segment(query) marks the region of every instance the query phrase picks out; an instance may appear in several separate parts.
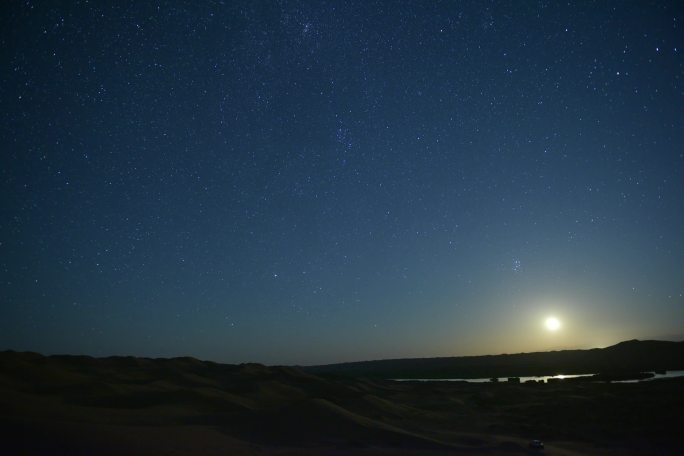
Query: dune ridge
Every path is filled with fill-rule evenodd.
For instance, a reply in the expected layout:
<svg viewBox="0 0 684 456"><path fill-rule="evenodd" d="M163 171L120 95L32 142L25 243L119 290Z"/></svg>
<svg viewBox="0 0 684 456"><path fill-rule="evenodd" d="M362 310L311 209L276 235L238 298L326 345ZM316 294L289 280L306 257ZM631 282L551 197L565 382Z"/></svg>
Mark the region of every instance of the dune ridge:
<svg viewBox="0 0 684 456"><path fill-rule="evenodd" d="M566 382L544 385L393 382L375 378L319 374L297 368L254 364L228 365L188 358L156 359L127 357L48 356L7 351L0 354L0 454L241 454L250 455L321 454L414 455L423 454L529 454L528 440L539 437L547 442L546 454L675 454L683 421L681 411L684 404L684 379L658 380L640 384L574 384Z"/></svg>

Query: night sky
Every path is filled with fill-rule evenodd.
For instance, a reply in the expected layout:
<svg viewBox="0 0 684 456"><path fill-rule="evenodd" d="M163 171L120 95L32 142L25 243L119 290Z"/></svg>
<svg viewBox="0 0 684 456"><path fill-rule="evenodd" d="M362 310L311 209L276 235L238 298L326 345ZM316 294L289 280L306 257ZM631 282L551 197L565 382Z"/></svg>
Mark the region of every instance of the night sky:
<svg viewBox="0 0 684 456"><path fill-rule="evenodd" d="M223 362L308 364L383 358L464 355L604 346L631 338L684 339L684 7L681 2L431 1L329 1L41 2L9 0L0 5L0 349L96 355L191 356ZM553 315L563 323L558 332L544 330L544 318Z"/></svg>

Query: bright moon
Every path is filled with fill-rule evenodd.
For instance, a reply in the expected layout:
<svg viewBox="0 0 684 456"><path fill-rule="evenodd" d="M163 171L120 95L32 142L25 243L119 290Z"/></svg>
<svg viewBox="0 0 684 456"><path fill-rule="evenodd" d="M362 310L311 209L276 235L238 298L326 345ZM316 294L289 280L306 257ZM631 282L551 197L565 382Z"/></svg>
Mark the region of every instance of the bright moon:
<svg viewBox="0 0 684 456"><path fill-rule="evenodd" d="M561 323L557 318L553 317L548 317L545 321L545 327L550 331L555 331L559 329L561 325Z"/></svg>

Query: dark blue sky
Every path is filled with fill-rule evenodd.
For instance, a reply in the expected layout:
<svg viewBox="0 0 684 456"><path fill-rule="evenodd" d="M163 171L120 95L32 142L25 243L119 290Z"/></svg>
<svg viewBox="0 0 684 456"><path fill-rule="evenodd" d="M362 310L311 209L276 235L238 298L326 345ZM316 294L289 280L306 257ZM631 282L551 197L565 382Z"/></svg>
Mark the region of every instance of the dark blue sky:
<svg viewBox="0 0 684 456"><path fill-rule="evenodd" d="M192 356L226 362L317 363L378 358L493 353L607 345L627 338L682 338L684 331L684 16L681 2L417 2L398 1L260 2L55 2L7 1L0 8L0 141L2 145L0 243L0 348L97 355ZM542 322L553 314L564 324L556 333L545 332Z"/></svg>

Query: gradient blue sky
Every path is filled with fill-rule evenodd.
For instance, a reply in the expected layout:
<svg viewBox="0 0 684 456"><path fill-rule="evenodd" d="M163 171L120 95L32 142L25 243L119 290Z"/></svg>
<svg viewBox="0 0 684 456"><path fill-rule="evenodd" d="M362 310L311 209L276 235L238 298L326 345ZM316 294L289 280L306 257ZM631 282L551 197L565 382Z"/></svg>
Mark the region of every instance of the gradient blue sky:
<svg viewBox="0 0 684 456"><path fill-rule="evenodd" d="M684 338L684 103L683 14L681 2L467 2L367 1L55 2L9 1L0 6L0 142L3 150L0 171L0 349L98 355L191 356L225 362L318 363L382 358L462 355L603 346L631 338ZM559 332L544 331L543 319L552 313L564 322Z"/></svg>

